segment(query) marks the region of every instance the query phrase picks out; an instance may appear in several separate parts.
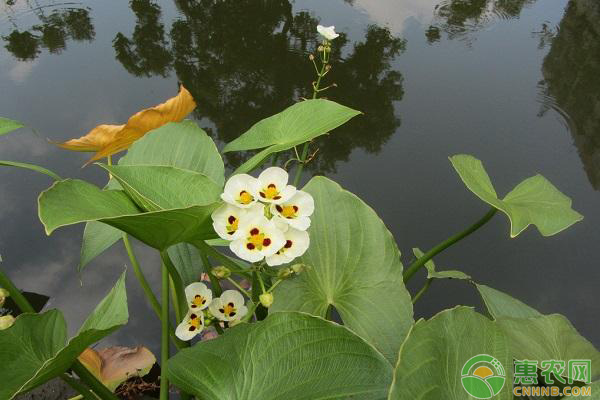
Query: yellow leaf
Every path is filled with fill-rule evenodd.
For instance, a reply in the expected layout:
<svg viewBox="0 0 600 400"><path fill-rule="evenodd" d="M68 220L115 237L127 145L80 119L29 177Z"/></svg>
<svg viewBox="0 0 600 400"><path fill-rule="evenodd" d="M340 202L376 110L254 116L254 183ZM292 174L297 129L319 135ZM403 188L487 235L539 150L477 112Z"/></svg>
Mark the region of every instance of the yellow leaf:
<svg viewBox="0 0 600 400"><path fill-rule="evenodd" d="M88 347L78 358L86 368L113 392L121 383L132 377L142 377L148 373L156 361L155 356L146 347L140 346L133 348L114 346L97 351Z"/></svg>
<svg viewBox="0 0 600 400"><path fill-rule="evenodd" d="M100 125L93 129L86 135L57 145L63 148L75 151L97 152L88 162L89 163L127 149L134 142L142 137L147 133L169 122L180 122L196 107L196 103L188 90L181 86L179 94L163 103L152 108L145 109L131 116L125 125Z"/></svg>

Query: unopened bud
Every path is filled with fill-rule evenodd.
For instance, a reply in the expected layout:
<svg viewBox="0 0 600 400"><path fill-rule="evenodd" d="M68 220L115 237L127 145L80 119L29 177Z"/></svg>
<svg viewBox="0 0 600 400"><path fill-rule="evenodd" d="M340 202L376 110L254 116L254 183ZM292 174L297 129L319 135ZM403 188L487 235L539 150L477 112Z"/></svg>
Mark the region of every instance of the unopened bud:
<svg viewBox="0 0 600 400"><path fill-rule="evenodd" d="M14 324L15 318L11 315L7 315L0 317L0 330L4 330L9 328Z"/></svg>
<svg viewBox="0 0 600 400"><path fill-rule="evenodd" d="M292 271L297 274L299 274L305 270L306 268L307 270L307 266L303 264L296 264L292 266L291 267Z"/></svg>
<svg viewBox="0 0 600 400"><path fill-rule="evenodd" d="M309 56L309 60L313 61L315 58L313 54L310 54Z"/></svg>
<svg viewBox="0 0 600 400"><path fill-rule="evenodd" d="M259 296L260 303L266 308L268 308L273 304L274 298L272 294L267 292L268 293L264 293Z"/></svg>
<svg viewBox="0 0 600 400"><path fill-rule="evenodd" d="M293 273L293 271L289 268L283 268L278 271L277 278L283 280L289 278Z"/></svg>
<svg viewBox="0 0 600 400"><path fill-rule="evenodd" d="M225 279L231 276L231 272L227 267L223 266L216 266L218 267L214 267L211 271L211 274L217 278L218 279Z"/></svg>
<svg viewBox="0 0 600 400"><path fill-rule="evenodd" d="M322 52L324 49L325 48L321 45L319 45L317 49L319 52Z"/></svg>
<svg viewBox="0 0 600 400"><path fill-rule="evenodd" d="M332 69L330 68L332 68L330 64L328 64L325 66L325 70L328 71Z"/></svg>

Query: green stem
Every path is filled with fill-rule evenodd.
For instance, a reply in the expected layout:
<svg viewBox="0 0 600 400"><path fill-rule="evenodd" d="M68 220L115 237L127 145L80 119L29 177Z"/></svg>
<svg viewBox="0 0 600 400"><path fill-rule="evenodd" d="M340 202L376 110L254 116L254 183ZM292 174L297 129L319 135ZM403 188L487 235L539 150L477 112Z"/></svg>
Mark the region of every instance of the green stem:
<svg viewBox="0 0 600 400"><path fill-rule="evenodd" d="M170 293L173 304L177 304L177 300L175 288L173 281L170 277L169 279L170 287ZM178 323L183 320L183 316L179 307L174 307L175 311L175 316L177 324Z"/></svg>
<svg viewBox="0 0 600 400"><path fill-rule="evenodd" d="M123 241L125 247L136 276L145 294L148 301L156 314L160 317L161 313L161 308L160 304L157 299L142 271L139 263L134 253L130 242L127 234L123 233L122 237Z"/></svg>
<svg viewBox="0 0 600 400"><path fill-rule="evenodd" d="M250 293L249 293L244 289L233 279L229 277L226 279L233 285L241 292L247 297L250 298L252 297Z"/></svg>
<svg viewBox="0 0 600 400"><path fill-rule="evenodd" d="M162 281L161 300L162 304L161 311L161 365L160 388L160 400L168 400L169 396L169 384L166 373L166 364L169 357L169 329L168 325L169 317L169 271L165 263L163 263L161 271L162 271Z"/></svg>
<svg viewBox="0 0 600 400"><path fill-rule="evenodd" d="M432 278L428 278L423 287L416 293L412 300L412 303L415 304L420 298L429 288L433 280Z"/></svg>
<svg viewBox="0 0 600 400"><path fill-rule="evenodd" d="M410 265L404 272L403 277L405 283L409 281L412 277L425 263L444 250L477 230L484 225L494 216L498 209L492 207L480 220L465 230L447 239L430 250Z"/></svg>
<svg viewBox="0 0 600 400"><path fill-rule="evenodd" d="M249 309L247 315L242 318L241 322L249 322L254 314L257 308L259 303L257 302L252 302L252 304Z"/></svg>
<svg viewBox="0 0 600 400"><path fill-rule="evenodd" d="M309 146L309 142L305 142L303 148L301 157L300 162L297 169L293 183L293 185L297 187L299 183L306 160L308 156ZM325 60L325 56L323 56L323 62L320 73L318 73L318 77L316 83L313 88L313 94L312 99L316 99L318 94L321 81L324 75L325 69L327 63Z"/></svg>
<svg viewBox="0 0 600 400"><path fill-rule="evenodd" d="M161 306L144 275L130 242L127 234L123 232L123 242L134 271L134 273L140 284L143 290L145 295L157 317L161 320ZM170 335L174 345L179 349L186 347L188 347L186 343L178 339L175 334L173 328L169 326ZM179 317L177 321L178 322L180 321Z"/></svg>
<svg viewBox="0 0 600 400"><path fill-rule="evenodd" d="M13 300L19 308L23 313L35 313L35 310L17 287L15 286L2 269L0 269L0 286L8 291Z"/></svg>
<svg viewBox="0 0 600 400"><path fill-rule="evenodd" d="M89 388L99 397L103 400L118 400L117 396L113 394L110 390L93 375L80 361L76 360L71 366L71 368L79 377L82 381L86 383Z"/></svg>
<svg viewBox="0 0 600 400"><path fill-rule="evenodd" d="M97 400L97 397L84 385L78 380L73 378L64 372L60 377L65 382L80 394L80 395L73 397L68 400L74 400L83 398L87 400Z"/></svg>
<svg viewBox="0 0 600 400"><path fill-rule="evenodd" d="M219 280L212 273L212 267L205 251L200 250L200 254L204 268L204 270L210 279L212 288L216 296L220 296L222 293L222 289ZM206 245L209 247L211 246Z"/></svg>
<svg viewBox="0 0 600 400"><path fill-rule="evenodd" d="M177 301L174 305L174 307L179 307L179 311L182 316L187 312L187 301L185 297L183 283L178 271L171 260L166 250L160 252L161 258L163 262L167 269L168 273L173 281L174 288L175 294Z"/></svg>
<svg viewBox="0 0 600 400"><path fill-rule="evenodd" d="M118 400L116 396L107 388L76 359L71 366L73 370L80 378L83 381L103 400ZM35 313L35 309L16 287L1 268L0 270L0 286L8 290L11 296L19 308L24 313Z"/></svg>
<svg viewBox="0 0 600 400"><path fill-rule="evenodd" d="M278 279L268 290L269 294L270 293L282 282L283 282L283 279Z"/></svg>

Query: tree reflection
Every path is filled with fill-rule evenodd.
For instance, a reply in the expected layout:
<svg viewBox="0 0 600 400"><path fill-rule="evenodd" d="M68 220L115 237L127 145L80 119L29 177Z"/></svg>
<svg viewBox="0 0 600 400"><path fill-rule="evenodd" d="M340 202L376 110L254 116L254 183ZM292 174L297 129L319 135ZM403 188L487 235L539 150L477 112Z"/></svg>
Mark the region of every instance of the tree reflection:
<svg viewBox="0 0 600 400"><path fill-rule="evenodd" d="M68 40L83 41L89 41L93 40L95 36L95 31L89 13L89 9L77 8L72 8L61 10L55 10L48 15L41 13L37 15L40 22L29 29L22 31L15 29L9 34L2 38L6 42L5 48L18 59L23 61L36 59L43 47L51 53L58 54L66 48L66 44Z"/></svg>
<svg viewBox="0 0 600 400"><path fill-rule="evenodd" d="M536 2L536 0L448 0L436 5L434 13L434 19L431 25L427 30L425 34L429 43L433 43L440 40L442 36L442 32L446 34L449 39L461 38L469 42L473 39L469 34L483 29L492 21L497 18L506 19L517 18L522 13L523 8Z"/></svg>
<svg viewBox="0 0 600 400"><path fill-rule="evenodd" d="M545 58L542 69L544 80L541 84L544 102L542 111L552 108L564 116L567 122L590 182L596 190L600 190L600 4L596 2L572 0L568 5L553 41L549 52Z"/></svg>
<svg viewBox="0 0 600 400"><path fill-rule="evenodd" d="M130 4L137 18L136 28L131 39L119 32L114 41L117 58L128 71L136 75L164 75L171 69L175 71L179 80L191 91L199 105L196 112L197 119L207 118L212 124L211 133L221 141L229 142L245 131L255 122L278 112L311 93L311 83L315 76L307 55L316 48L319 40L316 33L317 19L305 11L294 13L288 0L257 1L253 0L175 0L181 16L172 22L168 38L160 22L160 9L157 3L147 0L132 0ZM331 99L363 111L365 115L354 120L323 140L318 140L314 147L319 147L319 155L310 166L321 172L334 170L337 161L346 160L353 149L361 148L369 152L377 152L401 124L395 113L394 102L403 99L402 74L392 69L392 62L405 48L404 41L391 35L389 30L371 25L362 41L353 44L343 35L338 38L331 57L334 68L331 74L338 87L325 92ZM247 156L239 153L227 154L227 163L234 168ZM136 34L144 29L154 32L148 35ZM155 51L144 51L149 48L160 49Z"/></svg>

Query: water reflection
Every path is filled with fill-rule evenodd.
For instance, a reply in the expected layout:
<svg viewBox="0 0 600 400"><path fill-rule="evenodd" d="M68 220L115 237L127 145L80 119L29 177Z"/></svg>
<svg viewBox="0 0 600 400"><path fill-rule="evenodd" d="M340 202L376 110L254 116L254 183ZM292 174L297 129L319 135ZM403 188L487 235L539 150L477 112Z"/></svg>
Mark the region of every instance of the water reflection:
<svg viewBox="0 0 600 400"><path fill-rule="evenodd" d="M117 34L113 42L117 58L129 72L137 76L166 75L173 70L181 82L191 91L199 105L196 114L197 119L207 118L214 126L210 133L223 142L229 142L249 128L254 122L280 111L303 97L309 96L314 73L307 57L316 47L319 40L316 33L317 19L306 11L293 12L292 2L280 0L266 1L176 0L175 4L181 15L173 21L168 35L160 17L161 9L157 3L147 0L131 0L130 5L138 20L131 39L122 33ZM365 112L365 116L356 119L325 140L318 141L319 155L310 166L316 171L325 172L334 170L337 161L347 160L353 148L361 148L369 152L378 152L401 124L393 104L403 98L402 76L391 64L405 50L405 42L382 27L369 26L362 41L351 44L345 34L338 38L331 57L334 68L332 75L338 87L327 92L330 98ZM227 161L230 167L238 166L246 156L242 154L227 154Z"/></svg>
<svg viewBox="0 0 600 400"><path fill-rule="evenodd" d="M433 43L439 41L442 37L442 33L445 33L449 39L461 39L469 43L474 39L471 33L485 29L490 23L499 18L504 19L518 18L524 8L536 2L536 0L448 0L436 5L434 13L434 18L431 25L426 32L426 36L429 43Z"/></svg>
<svg viewBox="0 0 600 400"><path fill-rule="evenodd" d="M548 109L554 109L562 115L568 124L589 180L591 184L596 190L600 190L600 3L586 0L574 0L569 3L556 35L553 39L550 50L544 60L542 70L544 78L540 85L542 93L543 107L541 115Z"/></svg>
<svg viewBox="0 0 600 400"><path fill-rule="evenodd" d="M39 55L42 49L47 49L50 53L57 54L66 49L68 40L81 41L92 41L95 36L95 30L87 8L77 8L55 9L47 13L45 9L53 5L43 6L36 4L28 4L31 13L35 14L39 22L26 29L20 29L15 19L9 19L13 25L13 29L9 34L1 37L5 42L5 48L16 58L22 61L33 60ZM14 3L7 2L7 8L11 8Z"/></svg>

